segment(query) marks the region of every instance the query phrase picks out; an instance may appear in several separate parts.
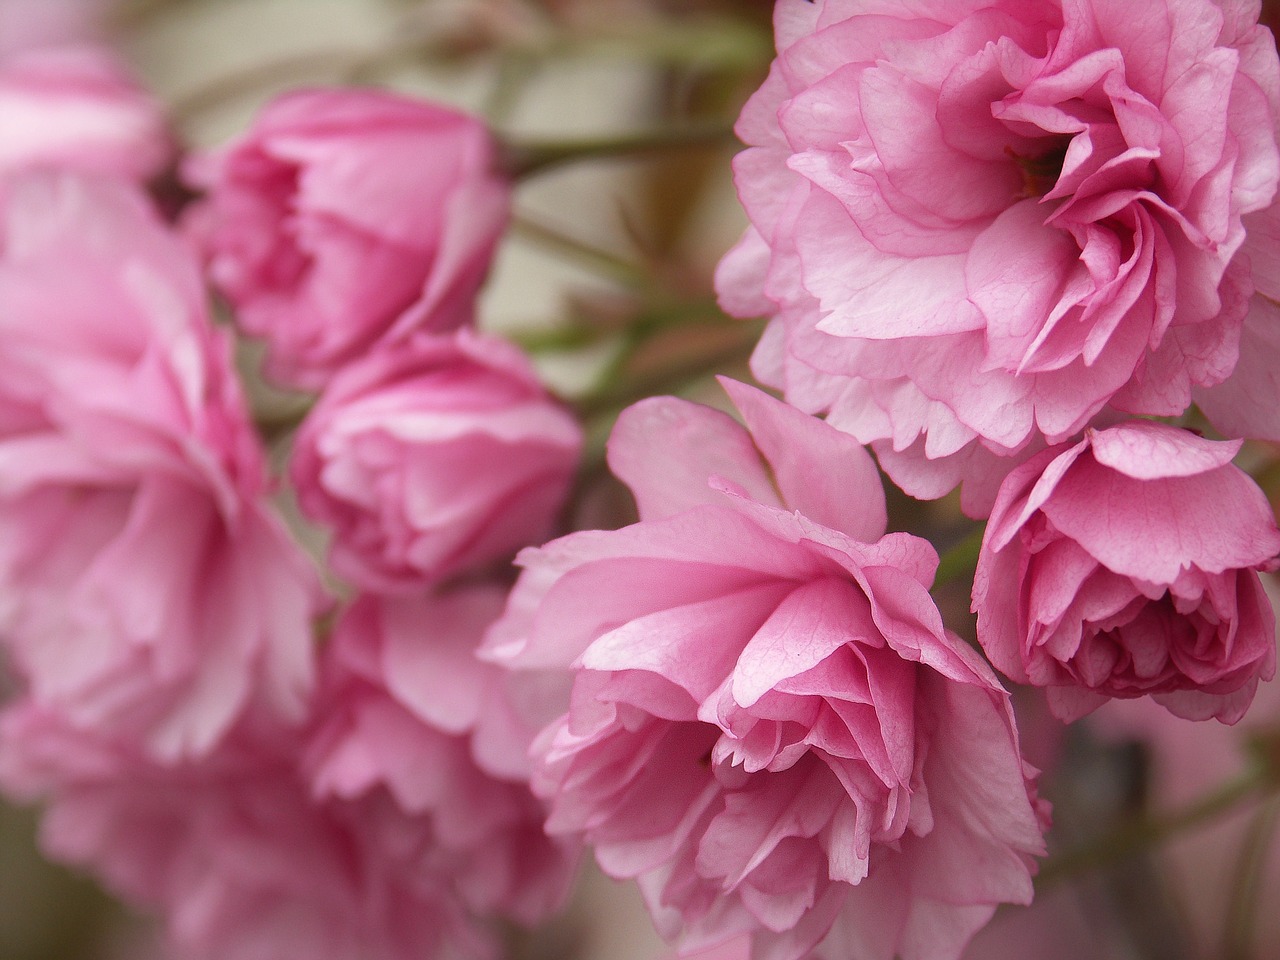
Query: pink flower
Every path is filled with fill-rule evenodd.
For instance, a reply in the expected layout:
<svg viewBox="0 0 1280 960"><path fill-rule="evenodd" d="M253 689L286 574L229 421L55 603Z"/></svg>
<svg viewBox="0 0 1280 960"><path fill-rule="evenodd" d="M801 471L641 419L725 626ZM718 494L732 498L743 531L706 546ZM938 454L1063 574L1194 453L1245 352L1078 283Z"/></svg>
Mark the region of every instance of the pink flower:
<svg viewBox="0 0 1280 960"><path fill-rule="evenodd" d="M415 329L449 330L470 322L474 298L508 214L509 186L494 170L496 149L480 121L437 105L374 90L296 91L267 105L246 135L221 151L190 162L188 179L210 192L192 225L208 256L213 279L237 309L237 320L247 332L268 340L268 371L283 383L318 389L329 375L382 340L399 340Z"/></svg>
<svg viewBox="0 0 1280 960"><path fill-rule="evenodd" d="M1252 264L1256 291L1249 303L1249 310L1240 333L1239 361L1230 376L1221 383L1209 388L1198 387L1193 392L1196 405L1225 436L1257 438L1280 444L1280 319L1280 204L1275 204L1267 210L1247 218L1248 236L1240 254Z"/></svg>
<svg viewBox="0 0 1280 960"><path fill-rule="evenodd" d="M8 710L0 723L0 783L15 797L47 800L40 838L45 854L58 861L94 871L112 892L131 904L161 914L176 955L191 960L254 960L301 957L313 960L483 960L497 955L493 938L470 919L444 876L421 869L413 843L416 833L389 801L380 807L314 802L296 765L300 747L296 737L273 727L238 726L210 755L174 764L159 764L128 745L67 724L62 716L22 701ZM408 843L396 850L385 842L397 832Z"/></svg>
<svg viewBox="0 0 1280 960"><path fill-rule="evenodd" d="M506 591L486 584L442 595L398 599L363 596L342 617L326 651L327 674L316 704L308 761L316 797L374 810L391 803L403 815L383 821L389 851L411 846L419 869L449 878L469 907L480 915L502 915L531 925L564 903L574 864L574 846L548 838L542 829L545 810L529 791L527 780L481 766L486 758L471 743L476 730L507 712L505 678L498 668L475 659L475 649L484 630L501 611Z"/></svg>
<svg viewBox="0 0 1280 960"><path fill-rule="evenodd" d="M1218 385L1236 368L1241 330L1260 265L1240 253L1250 215L1270 207L1280 174L1276 132L1280 71L1272 35L1256 24L1258 5L1247 0L993 0L989 3L877 0L779 1L776 10L778 56L767 81L745 108L737 130L750 147L736 160L736 181L753 226L721 265L717 286L728 310L776 318L754 359L759 377L785 389L789 400L873 445L883 464L908 493L938 497L962 478L976 478L967 508L985 513L998 477L1029 444L1065 441L1109 405L1127 413L1179 415L1192 400L1192 388Z"/></svg>
<svg viewBox="0 0 1280 960"><path fill-rule="evenodd" d="M337 573L363 589L414 591L421 585L509 558L518 548L545 539L567 492L581 443L581 432L572 416L545 393L524 355L507 343L461 331L451 336L418 336L346 369L336 377L298 432L291 472L301 505L310 518L333 529L332 566Z"/></svg>
<svg viewBox="0 0 1280 960"><path fill-rule="evenodd" d="M122 183L42 176L18 185L0 241L0 636L38 701L63 711L77 724L139 738L155 756L171 759L208 750L239 715L252 708L300 721L313 672L310 621L323 601L313 571L264 503L266 477L260 451L230 365L229 344L209 326L196 266L181 243L164 229L143 199Z"/></svg>
<svg viewBox="0 0 1280 960"><path fill-rule="evenodd" d="M1256 571L1274 567L1280 536L1267 499L1247 475L1229 463L1240 442L1214 442L1162 424L1140 421L1094 433L1072 447L1049 449L1013 471L1003 483L986 532L972 592L979 638L992 663L1014 681L1047 687L1051 708L1064 721L1079 718L1112 697L1127 698L1149 695L1180 717L1235 722L1245 713L1259 681L1275 673L1275 618Z"/></svg>
<svg viewBox="0 0 1280 960"><path fill-rule="evenodd" d="M172 156L172 145L159 104L139 88L110 52L92 47L48 48L21 54L0 64L0 179L8 179L20 171L48 167L86 173L104 174L141 182L159 173Z"/></svg>
<svg viewBox="0 0 1280 960"><path fill-rule="evenodd" d="M748 425L745 430L724 414L671 398L649 399L623 413L610 444L610 466L636 493L642 521L619 531L576 533L520 555L524 568L507 613L487 638L488 654L513 666L572 668L574 683L569 711L543 733L536 747L541 766L534 785L550 802L549 832L585 836L607 874L638 879L659 930L689 952L751 933L757 959L794 960L809 953L872 960L954 957L1000 903L1031 900L1030 855L1042 851L1041 827L1006 694L981 659L945 629L928 592L937 557L926 542L906 534L885 534L884 500L873 463L851 438L754 390L725 383Z"/></svg>

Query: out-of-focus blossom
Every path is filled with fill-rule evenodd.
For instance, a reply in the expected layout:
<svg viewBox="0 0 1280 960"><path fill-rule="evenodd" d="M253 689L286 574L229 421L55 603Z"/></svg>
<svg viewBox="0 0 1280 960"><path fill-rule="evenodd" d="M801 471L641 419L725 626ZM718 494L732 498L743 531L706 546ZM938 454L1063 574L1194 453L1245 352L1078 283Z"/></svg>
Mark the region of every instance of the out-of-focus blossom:
<svg viewBox="0 0 1280 960"><path fill-rule="evenodd" d="M751 940L749 936L743 935L705 949L689 952L685 951L675 952L663 955L662 960L750 960L751 952Z"/></svg>
<svg viewBox="0 0 1280 960"><path fill-rule="evenodd" d="M576 533L520 555L524 569L508 610L486 639L486 654L514 666L571 668L575 675L570 708L539 737L536 787L551 803L548 831L585 836L607 874L638 879L659 930L690 952L750 933L756 957L790 960L809 954L877 960L954 957L1000 903L1029 901L1031 855L1041 851L1041 825L1006 694L983 661L945 628L927 590L938 558L926 542L905 534L885 534L884 497L869 456L847 435L749 388L726 384L749 429L716 411L666 397L644 401L623 414L610 445L610 466L636 493L642 521L619 531Z"/></svg>
<svg viewBox="0 0 1280 960"><path fill-rule="evenodd" d="M1275 673L1275 618L1256 571L1273 567L1280 548L1280 534L1264 494L1245 473L1229 463L1240 442L1214 442L1163 424L1139 421L1091 432L1078 445L1044 451L1008 475L992 512L975 577L973 598L980 642L995 666L1015 681L1046 687L1052 709L1064 720L1076 719L1112 697L1127 698L1149 695L1181 717L1236 722L1248 707L1258 683Z"/></svg>
<svg viewBox="0 0 1280 960"><path fill-rule="evenodd" d="M382 807L314 802L296 764L301 746L294 736L269 728L239 727L207 756L174 764L159 764L125 744L67 724L61 715L25 701L9 708L0 726L0 784L15 797L48 800L40 835L43 848L54 859L93 871L122 900L162 914L175 955L188 960L259 960L289 957L326 960L482 960L497 954L490 935L471 921L445 878L419 868L411 830L400 836L409 844L396 850L385 842L405 820L388 797Z"/></svg>
<svg viewBox="0 0 1280 960"><path fill-rule="evenodd" d="M43 175L17 184L0 241L0 636L37 701L64 711L75 724L142 738L153 753L171 759L208 750L239 714L256 705L300 721L313 672L310 620L322 601L314 573L263 502L267 477L229 359L228 345L206 318L197 267L177 238L167 232L141 197L123 183Z"/></svg>
<svg viewBox="0 0 1280 960"><path fill-rule="evenodd" d="M371 90L315 90L290 93L266 106L245 136L220 151L189 161L189 181L210 193L191 218L192 230L207 254L212 278L235 307L242 329L268 341L267 372L284 384L321 388L330 374L383 340L397 341L414 330L446 331L471 322L473 301L508 215L509 186L495 171L495 149L487 129L474 118L431 103Z"/></svg>
<svg viewBox="0 0 1280 960"><path fill-rule="evenodd" d="M1210 389L1233 373L1252 292L1280 281L1274 263L1240 252L1251 218L1270 207L1280 173L1276 133L1280 72L1272 34L1257 25L1258 4L1240 0L922 2L907 5L891 0L779 0L775 18L778 55L768 79L745 108L737 129L750 148L736 159L736 183L753 225L718 272L721 301L734 313L775 318L755 357L756 373L795 403L873 445L884 466L907 492L931 498L972 477L965 509L985 514L1000 475L1029 444L1064 442L1107 407L1138 414L1179 415L1191 401L1193 388Z"/></svg>
<svg viewBox="0 0 1280 960"><path fill-rule="evenodd" d="M160 172L171 157L172 145L159 104L136 84L110 52L90 46L35 50L0 63L0 181L7 180L20 171L45 168L109 175L140 183ZM0 182L0 199L7 192Z"/></svg>
<svg viewBox="0 0 1280 960"><path fill-rule="evenodd" d="M334 380L298 432L291 474L304 512L334 531L331 560L335 571L363 589L416 591L424 584L510 557L518 548L544 540L568 490L581 442L581 430L572 416L545 393L527 359L512 345L463 330L449 336L421 335L345 369Z"/></svg>
<svg viewBox="0 0 1280 960"><path fill-rule="evenodd" d="M99 39L101 14L111 0L0 0L0 61L32 49L86 42Z"/></svg>
<svg viewBox="0 0 1280 960"><path fill-rule="evenodd" d="M502 671L474 657L480 636L501 611L506 591L486 584L436 596L397 599L366 596L356 601L339 622L326 653L324 681L315 708L308 764L317 798L347 802L372 812L392 802L400 817L370 820L386 830L382 842L416 860L420 871L448 878L471 909L481 915L498 915L530 924L543 919L564 900L575 859L572 845L549 838L542 829L546 809L530 792L527 783L481 767L484 756L473 751L471 734L494 714L503 712L506 692Z"/></svg>

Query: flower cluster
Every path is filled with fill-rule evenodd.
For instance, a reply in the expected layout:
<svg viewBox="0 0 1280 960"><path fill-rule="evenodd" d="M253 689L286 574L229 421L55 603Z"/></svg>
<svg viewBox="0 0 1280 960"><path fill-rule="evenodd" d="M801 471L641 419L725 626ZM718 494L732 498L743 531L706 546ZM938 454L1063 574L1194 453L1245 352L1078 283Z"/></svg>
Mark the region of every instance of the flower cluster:
<svg viewBox="0 0 1280 960"><path fill-rule="evenodd" d="M1156 694L1180 715L1238 720L1259 680L1274 675L1275 618L1257 580L1280 550L1274 517L1261 492L1228 462L1239 448L1126 416L1184 417L1195 404L1227 437L1278 440L1275 235L1280 69L1273 39L1245 0L1145 0L1141 3L924 3L907 14L897 3L780 1L776 10L778 53L768 80L745 107L738 130L750 147L736 160L736 182L753 225L719 268L721 299L731 312L772 318L753 360L756 372L793 402L875 448L880 464L907 493L933 499L962 484L966 511L990 518L974 595L979 640L994 663L1013 680L1051 687L1061 716L1076 717L1107 698Z"/></svg>
<svg viewBox="0 0 1280 960"><path fill-rule="evenodd" d="M161 919L172 948L188 960L491 960L509 951L508 924L536 925L563 905L584 845L608 876L636 881L657 929L682 956L746 954L754 960L956 960L1001 905L1030 903L1051 813L1000 674L1067 723L1114 699L1150 698L1179 718L1237 723L1276 668L1276 617L1263 577L1279 565L1280 534L1269 498L1249 473L1280 439L1280 57L1251 0L776 0L776 59L740 115L736 186L751 225L715 271L723 310L705 327L708 341L731 329L772 394L722 377L734 413L651 391L671 331L711 307L709 268L697 304L644 288L624 259L531 223L528 231L629 283L610 318L564 324L548 341L618 349L575 406L551 395L526 351L481 329L478 299L508 225L519 176L608 146L502 143L476 116L397 92L339 87L287 90L225 147L183 151L158 105L103 48L58 44L0 53L0 652L7 673L0 715L0 789L44 806L43 847ZM911 498L957 500L984 533L945 556L889 503L881 471ZM971 610L935 602L935 580L972 574ZM636 512L606 507L613 478L629 488Z"/></svg>
<svg viewBox="0 0 1280 960"><path fill-rule="evenodd" d="M498 953L494 918L536 923L563 900L576 850L542 832L543 806L530 792L517 684L473 655L484 631L506 596L491 567L549 533L573 473L582 434L514 347L472 331L473 299L505 217L507 194L485 128L468 116L385 93L330 91L289 98L265 112L271 149L190 159L192 184L210 189L174 230L138 186L169 158L170 140L152 103L88 52L55 50L0 66L13 130L1 170L0 322L0 645L22 691L0 721L0 780L12 796L47 800L44 841L51 855L93 870L120 897L159 912L183 957L482 958ZM321 392L298 430L289 469L303 513L329 535L336 579L329 590L282 515L266 451L232 362L232 337L210 321L201 257L248 332L268 337L267 367ZM376 180L383 208L333 179ZM436 171L437 195L419 189L420 171ZM292 295L270 284L291 263ZM379 165L398 159L403 177L383 176ZM366 222L344 223L339 198ZM291 166L263 170L274 150ZM315 206L313 220L285 211ZM281 131L282 113L303 128Z"/></svg>

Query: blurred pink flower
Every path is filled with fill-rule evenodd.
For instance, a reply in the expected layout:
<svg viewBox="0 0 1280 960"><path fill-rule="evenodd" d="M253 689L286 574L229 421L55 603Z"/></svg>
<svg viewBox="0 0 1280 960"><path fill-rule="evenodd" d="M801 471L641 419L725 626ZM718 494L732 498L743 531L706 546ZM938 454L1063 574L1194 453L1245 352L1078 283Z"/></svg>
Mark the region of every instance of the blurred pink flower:
<svg viewBox="0 0 1280 960"><path fill-rule="evenodd" d="M523 572L508 609L486 639L487 654L515 667L571 668L575 676L569 712L545 730L535 747L541 766L533 784L550 802L549 832L584 836L607 874L638 879L660 932L691 952L751 933L757 960L792 960L809 954L877 960L954 957L1000 902L1029 902L1031 855L1042 852L1041 824L1006 694L982 659L944 628L928 591L937 559L928 543L906 534L886 534L883 494L871 459L851 438L750 388L725 383L749 428L716 411L670 398L651 398L624 412L610 445L610 466L636 493L642 521L619 531L581 531L520 555Z"/></svg>
<svg viewBox="0 0 1280 960"><path fill-rule="evenodd" d="M84 42L99 39L101 15L109 4L109 0L0 0L0 59L4 59L34 48Z"/></svg>
<svg viewBox="0 0 1280 960"><path fill-rule="evenodd" d="M115 182L39 176L18 183L0 239L0 636L37 701L64 711L77 724L142 738L155 755L171 759L208 750L240 714L254 706L300 721L313 674L311 619L323 601L314 572L263 502L266 480L261 454L230 364L229 344L208 324L196 264L131 187Z"/></svg>
<svg viewBox="0 0 1280 960"><path fill-rule="evenodd" d="M294 735L273 727L240 725L209 755L175 764L159 764L126 744L68 725L63 717L27 701L10 707L0 723L0 784L15 797L48 801L41 829L42 848L53 859L93 871L119 898L162 915L175 955L187 960L257 960L300 957L312 960L483 960L497 955L493 937L470 919L444 876L422 870L413 847L415 828L387 797L382 804L314 803L297 765L301 744ZM387 844L388 837L408 841L399 850Z"/></svg>
<svg viewBox="0 0 1280 960"><path fill-rule="evenodd" d="M44 168L105 174L140 182L160 173L172 155L173 147L159 103L139 88L112 53L95 47L43 48L0 62L0 178L8 179L20 171Z"/></svg>
<svg viewBox="0 0 1280 960"><path fill-rule="evenodd" d="M291 472L301 506L311 519L334 530L331 559L334 570L360 588L378 591L414 591L427 583L509 559L518 548L545 540L569 487L581 443L581 430L572 416L548 396L525 357L512 345L463 330L449 336L417 335L392 350L379 351L338 373L298 432Z"/></svg>
<svg viewBox="0 0 1280 960"><path fill-rule="evenodd" d="M736 183L753 225L719 270L720 299L731 312L775 318L754 359L758 376L785 390L788 400L871 444L894 479L912 495L935 497L967 479L966 510L984 514L1003 470L1030 444L1065 441L1107 407L1138 414L1179 415L1192 400L1192 389L1218 385L1236 369L1241 331L1254 287L1280 281L1274 264L1239 253L1252 215L1271 205L1280 173L1276 142L1280 71L1271 32L1257 26L1258 4L1247 0L969 1L779 0L775 18L778 54L769 78L744 109L737 131L749 147L735 162Z"/></svg>
<svg viewBox="0 0 1280 960"><path fill-rule="evenodd" d="M533 924L564 903L576 858L574 845L544 834L545 807L530 793L527 781L481 767L485 757L472 747L472 733L504 711L505 679L500 669L475 659L475 649L484 630L501 611L506 590L484 584L439 595L401 599L364 596L344 613L326 650L321 692L316 702L307 763L317 799L346 801L363 808L385 807L388 796L403 816L383 821L386 847L417 860L418 870L449 878L471 910Z"/></svg>
<svg viewBox="0 0 1280 960"><path fill-rule="evenodd" d="M247 134L220 151L191 159L185 169L190 182L210 192L191 217L192 231L206 252L213 280L234 305L243 330L268 341L267 371L283 383L317 390L338 369L383 340L398 340L418 328L443 332L471 322L473 302L508 216L509 186L495 170L495 148L487 129L476 119L438 105L378 91L345 89L293 92L265 106Z"/></svg>
<svg viewBox="0 0 1280 960"><path fill-rule="evenodd" d="M1230 463L1240 442L1215 442L1155 422L1137 421L1088 435L1077 445L1045 451L1010 473L1001 489L986 532L974 583L973 606L978 615L978 638L994 665L1016 682L1045 686L1053 712L1065 721L1079 718L1112 697L1129 698L1150 695L1180 717L1236 722L1248 707L1259 681L1275 673L1275 616L1255 571L1274 567L1280 536L1267 498L1248 476Z"/></svg>
<svg viewBox="0 0 1280 960"><path fill-rule="evenodd" d="M705 949L689 952L673 952L664 954L660 960L750 960L751 954L751 937L743 935Z"/></svg>

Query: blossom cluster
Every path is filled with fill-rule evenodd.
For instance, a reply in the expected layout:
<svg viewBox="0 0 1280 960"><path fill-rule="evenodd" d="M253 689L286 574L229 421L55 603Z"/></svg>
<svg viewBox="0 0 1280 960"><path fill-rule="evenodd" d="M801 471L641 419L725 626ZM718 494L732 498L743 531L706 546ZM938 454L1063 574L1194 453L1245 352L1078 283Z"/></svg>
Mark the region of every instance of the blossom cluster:
<svg viewBox="0 0 1280 960"><path fill-rule="evenodd" d="M1013 680L1049 687L1058 715L1074 719L1110 697L1157 696L1178 715L1237 720L1260 681L1275 674L1275 621L1255 573L1273 567L1280 542L1266 497L1231 461L1244 438L1280 441L1275 256L1280 75L1273 38L1248 0L924 4L908 15L897 2L834 2L777 4L778 54L768 80L745 107L738 129L749 148L736 159L736 180L752 226L721 265L718 283L727 310L773 318L753 360L756 373L798 406L872 446L884 470L909 494L936 499L961 484L969 514L990 519L973 593L980 641L994 664ZM1186 418L1193 404L1226 439L1204 440L1181 424L1131 418Z"/></svg>
<svg viewBox="0 0 1280 960"><path fill-rule="evenodd" d="M641 398L612 420L602 465L632 493L636 520L615 529L580 529L585 415L551 394L521 348L481 330L477 302L509 221L519 164L481 120L450 107L375 88L298 88L269 101L236 139L214 150L183 150L156 102L104 48L55 44L0 55L0 649L15 692L0 709L0 789L44 805L43 848L161 919L174 953L188 960L494 958L509 923L536 925L564 904L583 846L608 876L637 882L657 930L683 954L742 947L755 960L956 960L1002 904L1029 904L1052 813L1024 749L1007 682L1040 689L1054 716L1071 723L1110 700L1149 697L1179 718L1237 723L1276 668L1276 619L1262 576L1277 567L1280 534L1268 496L1236 461L1247 442L1280 443L1280 57L1250 0L776 0L771 72L741 112L735 181L751 225L715 272L718 301L731 316L767 319L751 370L781 396L723 377L724 409L666 395ZM919 500L958 495L985 532L972 567L976 644L934 602L940 553L928 538L891 528L883 477Z"/></svg>
<svg viewBox="0 0 1280 960"><path fill-rule="evenodd" d="M101 51L47 49L6 64L3 96L9 98L0 239L0 529L0 643L22 691L0 721L0 778L12 796L47 799L44 840L51 855L94 870L121 898L161 913L183 957L491 957L497 949L495 918L536 923L563 900L576 849L542 832L543 805L529 793L518 686L472 653L506 596L492 565L549 532L574 470L582 435L574 419L544 391L523 355L473 330L473 299L506 214L508 187L494 172L492 140L476 120L437 106L377 92L303 91L272 105L245 138L217 154L191 156L181 174L208 193L173 226L141 188L174 154L159 108ZM286 522L279 482L238 378L230 333L212 321L206 275L234 307L242 330L267 340L267 370L281 383L314 389L287 465L296 504L329 544L333 574L325 578ZM391 164L366 196L351 192L352 163L358 178ZM434 193L421 190L422 171L433 170Z"/></svg>

